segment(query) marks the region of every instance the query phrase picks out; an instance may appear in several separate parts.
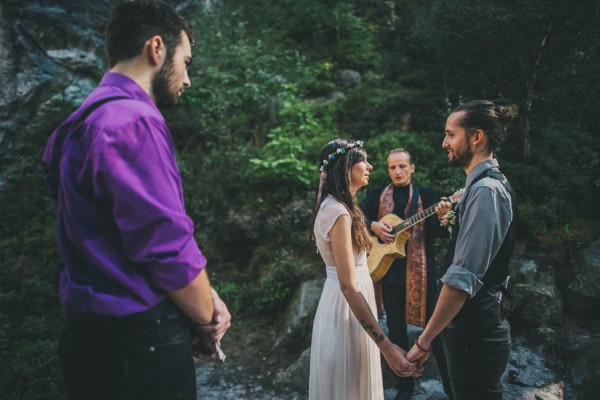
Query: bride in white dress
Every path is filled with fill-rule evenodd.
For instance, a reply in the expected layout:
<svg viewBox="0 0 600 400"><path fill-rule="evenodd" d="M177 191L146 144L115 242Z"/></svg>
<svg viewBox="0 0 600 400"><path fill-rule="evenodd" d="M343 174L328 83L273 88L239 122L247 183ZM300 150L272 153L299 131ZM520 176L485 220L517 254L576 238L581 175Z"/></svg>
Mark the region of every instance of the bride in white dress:
<svg viewBox="0 0 600 400"><path fill-rule="evenodd" d="M383 400L384 396L381 371L380 352L382 353L391 369L400 376L419 375L415 365L407 361L405 351L390 341L379 326L375 317L376 311L374 292L366 261L366 253L371 246L363 215L355 199L355 192L368 184L369 174L373 167L368 163L366 153L360 141L349 141L338 139L327 144L321 152L321 178L314 220L314 235L318 249L326 266L327 276L313 325L310 365L309 400Z"/></svg>

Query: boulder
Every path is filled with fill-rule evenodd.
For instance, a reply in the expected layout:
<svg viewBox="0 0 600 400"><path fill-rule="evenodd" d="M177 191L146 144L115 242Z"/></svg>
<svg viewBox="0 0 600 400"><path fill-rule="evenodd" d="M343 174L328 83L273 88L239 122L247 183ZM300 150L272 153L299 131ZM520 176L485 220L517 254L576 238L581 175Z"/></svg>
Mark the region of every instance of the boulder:
<svg viewBox="0 0 600 400"><path fill-rule="evenodd" d="M575 257L572 264L572 271L563 289L565 301L566 311L571 315L578 318L590 318L600 316L600 240L596 240L587 247L578 252Z"/></svg>
<svg viewBox="0 0 600 400"><path fill-rule="evenodd" d="M305 393L308 391L310 368L310 348L307 348L301 355L296 362L295 362L287 369L277 374L273 384L276 389L287 392L289 391L293 391L301 393Z"/></svg>
<svg viewBox="0 0 600 400"><path fill-rule="evenodd" d="M584 334L573 332L565 332L564 338L558 342L558 351L566 365L566 370L570 384L577 395L577 399L597 399L600 392L600 353L600 333Z"/></svg>
<svg viewBox="0 0 600 400"><path fill-rule="evenodd" d="M514 328L536 328L543 325L555 326L561 323L563 315L563 306L561 297L556 285L553 272L548 268L541 267L534 259L520 258L513 258L509 267L511 278L509 285L510 298L506 301L508 317Z"/></svg>
<svg viewBox="0 0 600 400"><path fill-rule="evenodd" d="M273 346L273 350L277 350L283 348L289 351L296 351L310 345L310 337L312 330L312 325L324 283L324 279L315 279L317 280L306 281L301 284L294 295L286 311L276 339Z"/></svg>
<svg viewBox="0 0 600 400"><path fill-rule="evenodd" d="M344 88L350 88L359 86L361 83L361 76L359 72L353 70L347 69L337 70L334 76L337 84Z"/></svg>

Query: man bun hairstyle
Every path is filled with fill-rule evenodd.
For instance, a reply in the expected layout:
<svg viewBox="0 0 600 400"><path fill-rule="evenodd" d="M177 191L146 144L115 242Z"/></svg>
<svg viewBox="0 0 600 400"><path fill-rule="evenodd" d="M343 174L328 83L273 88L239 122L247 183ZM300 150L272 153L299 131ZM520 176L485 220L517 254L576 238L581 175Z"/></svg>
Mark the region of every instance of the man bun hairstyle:
<svg viewBox="0 0 600 400"><path fill-rule="evenodd" d="M175 49L181 41L181 33L185 32L191 44L194 40L192 31L188 23L167 3L157 0L120 0L113 9L105 30L105 45L109 68L113 67L118 63L135 57L141 53L147 40L156 35L161 37L167 49L167 61L172 59Z"/></svg>
<svg viewBox="0 0 600 400"><path fill-rule="evenodd" d="M484 100L476 100L463 104L455 108L451 113L464 112L463 118L460 122L461 125L467 132L468 137L478 129L484 131L488 138L487 145L487 150L493 153L497 151L504 137L507 125L517 116L518 112L516 105L502 100L496 100L495 102Z"/></svg>

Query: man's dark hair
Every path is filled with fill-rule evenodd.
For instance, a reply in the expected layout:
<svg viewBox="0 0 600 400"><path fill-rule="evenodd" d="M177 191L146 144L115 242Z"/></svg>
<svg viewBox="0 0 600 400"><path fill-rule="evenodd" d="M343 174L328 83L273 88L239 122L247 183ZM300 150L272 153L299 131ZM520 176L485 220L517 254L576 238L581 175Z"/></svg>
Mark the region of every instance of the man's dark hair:
<svg viewBox="0 0 600 400"><path fill-rule="evenodd" d="M502 141L506 126L517 116L517 107L513 104L507 102L499 101L493 102L485 100L476 100L463 104L455 108L451 113L464 112L464 116L460 122L460 124L467 132L468 137L478 129L480 129L488 136L487 150L493 153L498 149Z"/></svg>
<svg viewBox="0 0 600 400"><path fill-rule="evenodd" d="M122 61L128 60L140 54L146 41L153 36L160 35L167 49L167 60L171 60L175 49L181 40L181 32L185 32L190 42L193 43L193 34L189 25L171 6L164 2L156 0L122 0L117 3L108 21L105 33L105 43L108 62L110 68Z"/></svg>

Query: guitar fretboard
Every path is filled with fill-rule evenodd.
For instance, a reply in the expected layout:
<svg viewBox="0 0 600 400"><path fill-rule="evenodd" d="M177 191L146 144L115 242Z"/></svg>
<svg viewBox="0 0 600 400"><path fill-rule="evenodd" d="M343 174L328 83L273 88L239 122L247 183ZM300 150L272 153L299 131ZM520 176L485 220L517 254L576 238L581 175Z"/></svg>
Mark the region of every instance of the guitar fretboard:
<svg viewBox="0 0 600 400"><path fill-rule="evenodd" d="M419 213L418 213L392 228L392 235L402 231L407 229L423 220L427 218L435 213L435 207L440 203L436 203L436 204L426 209Z"/></svg>
<svg viewBox="0 0 600 400"><path fill-rule="evenodd" d="M435 207L440 203L437 203L418 213L392 228L392 232L394 235L409 228L432 215L435 213ZM462 197L464 193L464 188L457 191L447 200L454 204L458 202Z"/></svg>

